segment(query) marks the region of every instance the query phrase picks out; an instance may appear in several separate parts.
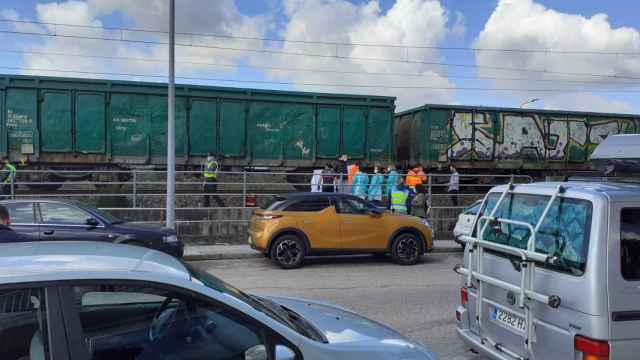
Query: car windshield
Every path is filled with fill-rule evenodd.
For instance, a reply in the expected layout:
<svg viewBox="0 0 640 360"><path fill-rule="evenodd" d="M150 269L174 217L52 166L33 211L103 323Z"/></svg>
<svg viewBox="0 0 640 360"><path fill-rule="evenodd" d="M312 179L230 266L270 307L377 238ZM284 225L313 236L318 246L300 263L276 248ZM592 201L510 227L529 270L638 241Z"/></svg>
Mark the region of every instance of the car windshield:
<svg viewBox="0 0 640 360"><path fill-rule="evenodd" d="M544 264L545 267L579 276L585 271L590 233L592 209L592 203L586 200L560 197L555 200L535 236L535 248L537 252L554 256L558 260L551 264ZM525 222L535 226L539 220L550 198L549 196L526 194L511 194L504 199L495 213L495 217ZM526 249L530 234L529 228L522 226L502 223L498 224L490 223L484 228L483 236L484 240L522 249ZM487 198L484 214L490 214L495 207L501 194L492 192ZM483 228L487 221L481 219L479 226Z"/></svg>
<svg viewBox="0 0 640 360"><path fill-rule="evenodd" d="M283 307L268 299L252 295L247 294L216 277L204 271L199 270L188 264L184 264L191 276L192 280L214 290L230 296L250 306L286 326L300 333L305 336L318 341L325 341L321 334L299 315L289 309Z"/></svg>

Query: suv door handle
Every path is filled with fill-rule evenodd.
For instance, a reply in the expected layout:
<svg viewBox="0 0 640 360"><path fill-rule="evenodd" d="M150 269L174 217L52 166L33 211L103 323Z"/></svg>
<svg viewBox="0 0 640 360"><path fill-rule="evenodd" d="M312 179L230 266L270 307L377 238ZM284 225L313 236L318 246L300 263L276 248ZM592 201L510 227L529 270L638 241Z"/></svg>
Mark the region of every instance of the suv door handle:
<svg viewBox="0 0 640 360"><path fill-rule="evenodd" d="M44 231L43 234L46 235L52 235L56 232L53 230L46 230L48 231Z"/></svg>
<svg viewBox="0 0 640 360"><path fill-rule="evenodd" d="M351 224L354 222L350 221L343 221L343 224Z"/></svg>

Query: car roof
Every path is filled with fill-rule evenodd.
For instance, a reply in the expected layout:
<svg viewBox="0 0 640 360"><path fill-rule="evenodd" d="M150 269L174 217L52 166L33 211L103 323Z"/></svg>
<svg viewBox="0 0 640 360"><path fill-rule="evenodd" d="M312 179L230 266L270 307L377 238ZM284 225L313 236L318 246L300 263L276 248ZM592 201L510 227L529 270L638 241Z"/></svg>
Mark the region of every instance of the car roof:
<svg viewBox="0 0 640 360"><path fill-rule="evenodd" d="M562 185L566 191L573 192L588 197L600 197L604 195L610 198L620 200L640 200L640 184L611 182L583 181L570 181L566 182L541 182L526 184L517 184L514 191L526 193L551 195L559 185ZM502 192L506 190L508 185L501 185L493 188L490 192Z"/></svg>
<svg viewBox="0 0 640 360"><path fill-rule="evenodd" d="M189 272L183 264L177 259L158 251L136 246L98 242L75 242L31 242L0 244L0 284L15 282L15 278L24 277L35 278L39 276L50 279L53 274L64 273L79 278L84 274L105 275L116 272L145 272L157 275L175 277L188 280L190 276Z"/></svg>
<svg viewBox="0 0 640 360"><path fill-rule="evenodd" d="M282 199L290 200L306 198L323 197L329 197L327 196L336 197L352 198L357 196L350 194L341 193L327 192L300 192L296 193L292 193L286 194L281 196Z"/></svg>

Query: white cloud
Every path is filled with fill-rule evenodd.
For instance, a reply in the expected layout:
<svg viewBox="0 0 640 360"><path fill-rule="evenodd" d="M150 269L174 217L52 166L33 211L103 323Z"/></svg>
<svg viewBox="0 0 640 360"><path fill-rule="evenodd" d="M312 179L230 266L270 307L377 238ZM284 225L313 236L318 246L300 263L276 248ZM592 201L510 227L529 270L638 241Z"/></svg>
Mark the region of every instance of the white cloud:
<svg viewBox="0 0 640 360"><path fill-rule="evenodd" d="M19 45L22 49L38 53L24 55L23 64L27 68L66 69L111 73L156 74L166 74L167 65L162 62L153 62L134 59L167 59L167 47L163 45L144 44L59 37L37 39L21 38ZM55 25L31 26L31 32L102 38L138 40L167 41L167 35L163 33L112 30L103 28L101 17L118 13L131 23L132 28L166 31L168 26L168 8L166 0L124 1L119 0L105 1L90 0L86 1L70 0L58 2L36 4L36 19L41 22L90 26L86 27ZM240 14L233 1L181 0L176 9L176 32L186 33L231 35L236 34L258 37L263 36L267 23L267 17L251 17ZM204 71L209 74L233 72L233 68L223 68L201 65L208 63L232 64L242 59L245 54L210 48L181 46L176 48L177 74L188 75ZM209 45L221 45L235 47L262 47L261 42L190 35L176 35L176 42L180 44ZM24 71L30 74L38 73L85 77L114 77L107 74L58 73L36 71ZM0 13L3 17L16 19L20 16L15 10L5 9ZM139 80L163 80L162 78L134 77ZM129 59L123 60L105 59L100 57L124 57ZM17 23L13 27L21 30L26 25ZM67 54L66 56L46 55L42 53Z"/></svg>
<svg viewBox="0 0 640 360"><path fill-rule="evenodd" d="M633 113L633 108L628 104L622 101L607 99L601 96L585 92L578 92L580 93L562 94L546 97L544 101L544 108L551 110L566 110L577 111L600 112L627 113Z"/></svg>
<svg viewBox="0 0 640 360"><path fill-rule="evenodd" d="M343 58L290 56L271 56L261 60L280 67L285 67L338 71L343 73L317 72L292 72L272 71L268 73L272 78L307 83L354 84L368 84L376 87L358 88L298 87L299 89L328 92L335 91L398 96L397 107L401 109L436 101L447 102L453 101L453 92L424 89L398 89L391 86L432 87L455 87L447 80L443 67L403 62L362 61L344 58L377 58L403 60L408 59L414 61L440 61L438 51L426 48L421 49L393 47L303 44L288 42L278 46L278 51L311 53L327 56L339 56ZM382 12L377 0L358 5L345 0L284 0L284 13L288 19L280 35L287 40L324 41L352 44L436 45L452 31L447 28L448 12L437 0L398 0L386 13ZM365 73L390 73L420 74L425 76L398 76L374 75ZM365 74L347 74L343 72L353 72Z"/></svg>
<svg viewBox="0 0 640 360"><path fill-rule="evenodd" d="M390 59L435 62L443 61L438 51L430 48L418 48L305 44L293 42L265 42L257 40L191 35L177 35L177 43L186 44L311 53L331 56L338 55L344 58L293 56L233 51L202 47L176 47L177 75L209 77L249 76L239 68L206 66L202 64L246 64L284 68L319 69L351 73L263 71L266 77L273 80L298 83L365 84L371 87L326 87L294 86L297 90L310 91L355 93L397 96L398 110L431 102L455 102L454 91L426 89L420 87L456 87L446 77L446 68L441 66L402 62L364 61L348 59L344 57ZM176 8L176 30L183 33L237 35L262 38L270 31L287 40L325 41L351 44L437 45L450 35L461 35L464 31L464 16L459 13L452 14L437 0L399 0L387 11L383 13L377 0L356 4L346 0L282 0L280 19L273 14L247 16L240 13L233 0L181 0ZM34 71L24 72L50 75L113 78L110 74L92 74L88 72L143 74L166 74L166 64L135 59L167 59L167 46L58 37L48 38L24 38L17 46L37 53L24 56L23 65L28 68L81 70L88 73L57 73ZM166 31L168 26L168 8L166 0L68 0L36 4L36 20L50 23L84 25L88 27L54 25L34 26L38 32L103 38L166 41L166 34L107 29L103 27L105 17L116 14L124 18L128 27ZM1 16L19 19L20 13L6 9L1 12ZM407 76L376 75L371 73L407 73ZM165 80L161 78L132 77L141 80ZM129 57L126 61L99 57ZM65 56L45 55L41 53L57 53ZM399 86L414 87L409 89L391 88ZM259 71L250 73L254 79ZM182 82L196 81L177 79Z"/></svg>
<svg viewBox="0 0 640 360"><path fill-rule="evenodd" d="M475 42L477 48L494 49L498 48L515 49L548 49L557 51L616 52L640 52L640 32L636 29L628 27L613 28L609 22L606 14L597 14L589 18L580 15L563 13L545 7L531 0L500 0ZM636 81L613 80L606 77L563 75L554 73L602 74L634 77L640 72L640 58L636 55L587 54L546 52L519 52L477 51L476 62L479 66L519 68L524 69L544 70L548 73L534 72L513 72L482 68L478 68L478 74L484 76L557 80L572 80L574 82L494 81L498 86L521 89L566 89L575 93L560 95L551 95L546 103L558 108L578 108L582 110L591 110L612 111L629 109L628 105L618 101L612 101L603 96L588 93L587 89L617 89L638 86ZM523 98L527 97L527 93L517 92L516 97ZM536 92L535 96L540 96L545 100L545 96ZM582 80L588 83L575 83Z"/></svg>

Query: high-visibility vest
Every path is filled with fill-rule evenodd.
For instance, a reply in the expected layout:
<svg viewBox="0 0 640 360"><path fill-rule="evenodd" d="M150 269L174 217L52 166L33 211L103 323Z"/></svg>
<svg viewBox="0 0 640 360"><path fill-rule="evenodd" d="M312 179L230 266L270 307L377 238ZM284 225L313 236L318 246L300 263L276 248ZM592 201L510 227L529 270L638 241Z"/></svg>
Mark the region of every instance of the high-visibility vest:
<svg viewBox="0 0 640 360"><path fill-rule="evenodd" d="M359 172L359 168L358 165L349 165L347 168L348 177L347 180L348 180L347 183L352 186L355 175Z"/></svg>
<svg viewBox="0 0 640 360"><path fill-rule="evenodd" d="M424 182L423 181L420 175L412 170L410 170L407 174L406 181L406 185L410 187L414 188L418 185L422 184Z"/></svg>
<svg viewBox="0 0 640 360"><path fill-rule="evenodd" d="M204 172L203 174L205 179L215 179L217 178L218 164L216 161L207 162L205 166Z"/></svg>
<svg viewBox="0 0 640 360"><path fill-rule="evenodd" d="M4 180L4 184L10 184L15 176L17 170L15 166L10 163L7 163L6 166L6 170L3 170L9 172Z"/></svg>
<svg viewBox="0 0 640 360"><path fill-rule="evenodd" d="M409 194L408 190L397 190L397 189L391 192L391 210L394 212L407 214L407 206L406 204Z"/></svg>

